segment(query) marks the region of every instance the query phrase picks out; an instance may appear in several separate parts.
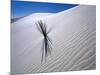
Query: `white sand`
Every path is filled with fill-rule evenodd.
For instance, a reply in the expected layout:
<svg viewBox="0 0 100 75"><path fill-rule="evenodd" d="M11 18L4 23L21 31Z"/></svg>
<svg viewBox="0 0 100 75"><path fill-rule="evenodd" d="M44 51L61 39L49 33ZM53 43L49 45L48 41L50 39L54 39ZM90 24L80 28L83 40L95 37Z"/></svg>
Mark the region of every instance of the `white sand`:
<svg viewBox="0 0 100 75"><path fill-rule="evenodd" d="M34 19L34 14L32 14L17 21L13 23L12 23L11 27L12 31L11 35L12 39L11 38L12 43L11 58L11 66L12 70L11 72L15 74L18 73L33 73L48 72L69 71L84 70L88 70L95 69L96 67L96 10L95 12L96 8L95 6L82 5L78 5L80 6L77 6L68 10L63 11L56 14L49 13L45 15L45 13L42 17L38 17L41 16L38 14ZM41 48L43 40L43 36L41 34L37 29L35 24L38 19L41 19L46 22L47 26L47 30L51 30L48 36L52 39L53 47L51 55L47 57L47 59L46 63L41 63Z"/></svg>

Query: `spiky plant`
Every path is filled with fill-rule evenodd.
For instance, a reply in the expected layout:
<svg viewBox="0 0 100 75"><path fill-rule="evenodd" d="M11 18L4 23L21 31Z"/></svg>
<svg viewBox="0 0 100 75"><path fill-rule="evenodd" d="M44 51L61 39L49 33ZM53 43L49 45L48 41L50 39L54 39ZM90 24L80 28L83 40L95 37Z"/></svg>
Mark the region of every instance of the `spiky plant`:
<svg viewBox="0 0 100 75"><path fill-rule="evenodd" d="M42 20L38 20L40 21L37 21L36 26L37 24L37 28L39 31L43 36L44 37L42 47L42 56L41 61L42 63L44 59L46 61L47 56L50 54L51 54L52 46L52 41L48 36L48 35L50 31L47 31L47 27L46 22L45 24Z"/></svg>

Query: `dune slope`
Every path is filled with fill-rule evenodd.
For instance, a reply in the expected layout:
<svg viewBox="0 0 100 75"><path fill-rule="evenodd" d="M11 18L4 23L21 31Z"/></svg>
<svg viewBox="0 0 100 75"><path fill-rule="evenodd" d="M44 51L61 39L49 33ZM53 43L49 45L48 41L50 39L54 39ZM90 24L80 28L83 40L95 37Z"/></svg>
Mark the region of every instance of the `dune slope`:
<svg viewBox="0 0 100 75"><path fill-rule="evenodd" d="M80 5L73 8L54 14L49 15L51 16L44 16L40 18L35 18L31 15L34 15L32 14L21 19L13 23L12 22L11 28L12 32L11 33L11 45L12 43L11 52L11 71L13 74L26 73L31 73L50 72L56 72L61 71L59 72L67 71L86 70L91 70L96 68L96 10L95 12L96 8L95 6L82 5ZM51 32L47 35L52 39L52 43L53 43L51 55L49 55L44 63L41 63L41 55L43 39L44 39L40 32L37 30L36 22L41 19L44 23L45 22L47 26L47 31L49 31Z"/></svg>

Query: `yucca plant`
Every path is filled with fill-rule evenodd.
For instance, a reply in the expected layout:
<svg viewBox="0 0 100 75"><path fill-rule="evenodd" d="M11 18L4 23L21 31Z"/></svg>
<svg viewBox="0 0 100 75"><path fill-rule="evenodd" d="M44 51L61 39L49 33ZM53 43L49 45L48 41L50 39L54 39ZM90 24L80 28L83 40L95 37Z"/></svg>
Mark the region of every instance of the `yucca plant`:
<svg viewBox="0 0 100 75"><path fill-rule="evenodd" d="M42 35L43 35L44 39L43 40L43 44L41 45L42 47L42 56L41 61L42 63L44 59L46 61L47 56L50 54L51 54L52 46L52 41L48 36L48 35L50 31L47 31L47 27L46 22L45 24L42 20L38 20L40 21L37 21L36 26L37 24L37 28Z"/></svg>

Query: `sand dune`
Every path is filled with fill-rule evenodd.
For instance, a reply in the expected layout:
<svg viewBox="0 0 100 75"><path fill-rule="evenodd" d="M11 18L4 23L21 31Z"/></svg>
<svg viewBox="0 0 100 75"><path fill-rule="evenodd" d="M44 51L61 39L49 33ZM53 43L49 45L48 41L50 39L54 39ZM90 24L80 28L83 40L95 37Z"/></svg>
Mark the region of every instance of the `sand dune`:
<svg viewBox="0 0 100 75"><path fill-rule="evenodd" d="M12 40L11 38L12 43L11 52L11 71L13 74L26 73L31 73L50 72L56 72L61 71L59 72L67 71L86 70L91 70L96 68L96 10L95 12L96 8L95 6L82 5L80 5L73 8L60 12L59 13L46 15L41 17L37 16L34 18L33 14L32 14L21 19L13 23L12 23L11 27L12 31L11 34ZM52 51L51 55L48 56L45 63L41 63L41 48L43 40L43 37L37 29L35 23L40 19L47 24L47 28L48 32L50 29L50 33L48 35L52 40L53 45L52 47Z"/></svg>

